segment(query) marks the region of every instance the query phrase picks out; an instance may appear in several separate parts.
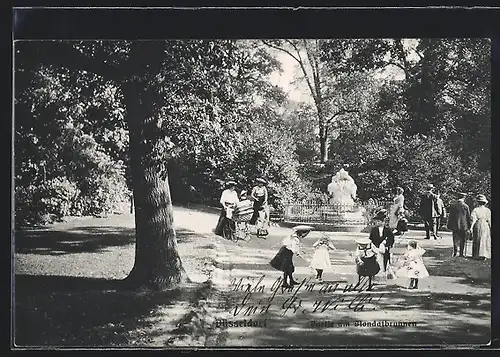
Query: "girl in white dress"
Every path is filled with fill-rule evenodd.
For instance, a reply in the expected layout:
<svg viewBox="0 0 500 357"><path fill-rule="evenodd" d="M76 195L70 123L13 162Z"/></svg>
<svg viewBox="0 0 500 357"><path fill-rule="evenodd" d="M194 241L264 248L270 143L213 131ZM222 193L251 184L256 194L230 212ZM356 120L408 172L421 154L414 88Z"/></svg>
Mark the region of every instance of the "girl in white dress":
<svg viewBox="0 0 500 357"><path fill-rule="evenodd" d="M311 268L316 270L316 279L320 282L322 282L322 275L325 270L331 271L332 269L329 252L329 250L336 250L333 244L327 236L321 238L312 245L315 251L312 259L310 265Z"/></svg>
<svg viewBox="0 0 500 357"><path fill-rule="evenodd" d="M398 261L396 265L397 269L396 276L401 277L406 277L410 279L408 289L418 289L418 285L419 279L428 277L429 274L423 262L422 256L426 251L418 245L416 241L413 240L408 243L407 251L404 254Z"/></svg>

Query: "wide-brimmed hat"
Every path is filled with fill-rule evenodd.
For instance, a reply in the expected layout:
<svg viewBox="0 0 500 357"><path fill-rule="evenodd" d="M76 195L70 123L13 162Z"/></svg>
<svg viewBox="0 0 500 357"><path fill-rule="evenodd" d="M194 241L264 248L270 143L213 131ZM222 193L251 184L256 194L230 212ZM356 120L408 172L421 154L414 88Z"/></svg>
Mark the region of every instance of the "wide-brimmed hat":
<svg viewBox="0 0 500 357"><path fill-rule="evenodd" d="M367 245L371 243L371 240L368 238L360 238L356 240L356 244L361 245Z"/></svg>
<svg viewBox="0 0 500 357"><path fill-rule="evenodd" d="M432 189L436 187L431 183L427 184L426 187L428 189Z"/></svg>
<svg viewBox="0 0 500 357"><path fill-rule="evenodd" d="M305 225L299 225L292 228L295 232L309 232L315 229L314 228L314 227L309 226Z"/></svg>
<svg viewBox="0 0 500 357"><path fill-rule="evenodd" d="M383 209L381 209L376 212L374 217L372 218L373 220L384 221L387 217L387 210Z"/></svg>
<svg viewBox="0 0 500 357"><path fill-rule="evenodd" d="M463 198L467 197L467 194L463 192L457 192L456 195L457 197L462 198Z"/></svg>
<svg viewBox="0 0 500 357"><path fill-rule="evenodd" d="M486 198L486 196L482 194L478 194L476 197L476 201L482 203L486 203L489 201Z"/></svg>
<svg viewBox="0 0 500 357"><path fill-rule="evenodd" d="M256 177L256 182L264 184L268 183L267 182L264 178L258 177L257 179Z"/></svg>
<svg viewBox="0 0 500 357"><path fill-rule="evenodd" d="M236 186L236 182L233 180L229 180L225 182L225 186L228 187L232 186Z"/></svg>

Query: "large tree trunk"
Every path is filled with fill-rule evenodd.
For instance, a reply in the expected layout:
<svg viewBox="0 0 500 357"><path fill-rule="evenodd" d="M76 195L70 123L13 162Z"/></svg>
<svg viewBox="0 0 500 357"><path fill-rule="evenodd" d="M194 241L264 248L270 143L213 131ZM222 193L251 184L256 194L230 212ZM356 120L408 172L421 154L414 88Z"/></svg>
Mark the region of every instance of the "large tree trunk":
<svg viewBox="0 0 500 357"><path fill-rule="evenodd" d="M127 122L129 127L130 147L130 159L135 212L136 238L136 251L134 267L125 281L132 287L145 287L157 290L163 290L180 284L189 280L183 268L177 247L176 235L173 226L173 211L167 175L160 170L151 158L155 137L149 130L150 124L145 121L150 108L145 108L135 94L131 93L125 96L125 103L127 103Z"/></svg>

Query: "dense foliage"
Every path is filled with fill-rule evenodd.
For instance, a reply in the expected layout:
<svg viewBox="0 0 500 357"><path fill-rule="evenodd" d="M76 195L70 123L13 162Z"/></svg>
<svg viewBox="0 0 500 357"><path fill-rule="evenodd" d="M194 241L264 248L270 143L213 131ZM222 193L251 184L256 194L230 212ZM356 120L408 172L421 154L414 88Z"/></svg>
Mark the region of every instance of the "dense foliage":
<svg viewBox="0 0 500 357"><path fill-rule="evenodd" d="M142 129L155 137L149 156L157 165L167 168L173 202L199 202L216 205L225 180L235 179L239 189L251 189L256 176L264 176L269 182L270 201L278 210L287 201L320 196L334 173L345 164L357 183L360 200L390 197L395 186L405 187L408 206L416 206L423 186L428 182L435 183L448 203L456 190L491 195L490 132L491 128L490 69L490 43L484 39L428 39L416 41L412 47L399 40L373 40L235 41L171 41L138 45L124 41L68 43L64 46L122 71L114 74L124 82L141 84L136 98L151 109L151 125ZM100 215L127 208L131 191L128 126L124 119L128 107L118 80L110 81L87 70L37 64L33 47L52 55L51 64L65 57L65 52L51 51L44 47L54 45L17 42L16 46L15 167L16 223L50 222L68 215ZM311 103L295 103L282 90L270 82L269 75L281 69L270 48L283 49L299 56L299 77L305 78L313 97ZM397 80L377 74L389 68L398 68L403 76ZM148 52L148 56L135 56L135 66L124 65L134 51Z"/></svg>

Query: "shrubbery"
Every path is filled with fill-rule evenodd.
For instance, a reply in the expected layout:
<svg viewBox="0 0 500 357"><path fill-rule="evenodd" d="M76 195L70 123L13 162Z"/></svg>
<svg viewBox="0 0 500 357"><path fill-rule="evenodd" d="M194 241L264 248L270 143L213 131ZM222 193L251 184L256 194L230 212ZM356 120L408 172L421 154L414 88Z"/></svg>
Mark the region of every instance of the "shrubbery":
<svg viewBox="0 0 500 357"><path fill-rule="evenodd" d="M79 195L79 191L76 184L63 177L57 177L39 185L31 184L27 186L18 186L15 190L15 211L17 224L25 224L40 223L45 224L54 222L70 214L72 208L72 204Z"/></svg>

